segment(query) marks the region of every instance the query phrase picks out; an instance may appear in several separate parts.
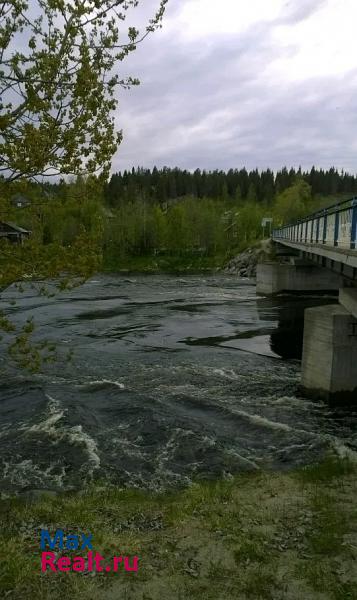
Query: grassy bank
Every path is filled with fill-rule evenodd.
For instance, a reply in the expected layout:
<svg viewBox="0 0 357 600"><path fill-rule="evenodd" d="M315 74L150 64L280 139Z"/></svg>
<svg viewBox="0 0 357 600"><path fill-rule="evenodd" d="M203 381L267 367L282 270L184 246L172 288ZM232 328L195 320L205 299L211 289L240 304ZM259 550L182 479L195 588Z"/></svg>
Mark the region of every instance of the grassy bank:
<svg viewBox="0 0 357 600"><path fill-rule="evenodd" d="M196 484L184 491L162 495L152 495L130 490L92 490L80 495L44 496L32 501L6 500L1 501L0 570L0 597L27 600L81 598L97 600L235 599L347 600L357 598L357 509L356 502L357 486L356 467L347 460L328 459L325 463L289 473L263 473L245 474L228 481ZM109 573L93 575L80 573L40 573L39 531L42 527L54 532L58 527L69 533L93 533L93 549L109 559L118 554L140 557L138 573Z"/></svg>
<svg viewBox="0 0 357 600"><path fill-rule="evenodd" d="M166 255L164 256L152 255L117 257L105 257L104 261L103 270L105 272L119 273L128 272L153 274L162 273L172 273L176 274L185 273L197 273L211 271L213 272L223 267L226 263L228 259L226 254L222 255L218 254L213 256L187 255Z"/></svg>

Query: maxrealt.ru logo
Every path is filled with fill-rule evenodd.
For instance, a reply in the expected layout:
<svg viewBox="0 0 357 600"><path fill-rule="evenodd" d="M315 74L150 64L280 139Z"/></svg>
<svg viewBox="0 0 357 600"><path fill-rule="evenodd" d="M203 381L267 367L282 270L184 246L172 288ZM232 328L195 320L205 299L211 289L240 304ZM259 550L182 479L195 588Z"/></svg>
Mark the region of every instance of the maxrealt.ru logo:
<svg viewBox="0 0 357 600"><path fill-rule="evenodd" d="M92 534L86 534L82 533L79 535L73 534L65 535L62 530L57 530L52 538L48 530L41 530L41 538L40 547L42 551L41 558L41 571L64 572L70 571L79 572L115 572L122 571L129 572L138 571L138 557L134 556L131 560L126 556L114 556L108 564L104 565L105 558L97 552L94 553L93 549ZM87 552L87 556L57 556L58 551L67 551L74 551ZM47 547L50 551L46 550Z"/></svg>

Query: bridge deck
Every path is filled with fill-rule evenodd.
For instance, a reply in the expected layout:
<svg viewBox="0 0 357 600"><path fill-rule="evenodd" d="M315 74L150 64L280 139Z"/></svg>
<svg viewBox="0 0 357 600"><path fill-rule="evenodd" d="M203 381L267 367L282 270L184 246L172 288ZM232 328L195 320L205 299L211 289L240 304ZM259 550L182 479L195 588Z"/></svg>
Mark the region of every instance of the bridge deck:
<svg viewBox="0 0 357 600"><path fill-rule="evenodd" d="M273 231L272 239L276 242L302 252L303 256L341 273L347 277L357 280L357 198L353 198L344 202L327 207L292 224L287 225Z"/></svg>
<svg viewBox="0 0 357 600"><path fill-rule="evenodd" d="M312 254L327 258L336 262L342 263L351 267L357 269L357 250L333 247L320 244L312 244L299 242L295 242L274 238L274 241L305 253Z"/></svg>

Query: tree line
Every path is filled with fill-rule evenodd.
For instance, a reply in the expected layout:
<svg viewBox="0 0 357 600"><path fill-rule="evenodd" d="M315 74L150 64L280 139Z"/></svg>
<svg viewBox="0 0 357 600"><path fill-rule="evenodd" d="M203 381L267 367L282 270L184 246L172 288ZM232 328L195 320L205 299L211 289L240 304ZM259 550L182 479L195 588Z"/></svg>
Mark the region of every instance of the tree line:
<svg viewBox="0 0 357 600"><path fill-rule="evenodd" d="M271 204L276 197L294 184L297 179L301 179L307 183L311 189L312 196L320 195L324 196L338 194L357 194L357 177L343 171L339 171L333 167L327 170L313 168L309 171L284 168L275 173L270 169L259 171L257 169L249 171L245 168L222 171L217 170L211 171L197 169L193 172L176 168L165 167L161 169L154 167L153 169L136 168L122 172L114 173L105 187L104 193L107 204L113 207L118 207L122 202L145 201L163 203L187 196L191 197L239 201L243 200Z"/></svg>

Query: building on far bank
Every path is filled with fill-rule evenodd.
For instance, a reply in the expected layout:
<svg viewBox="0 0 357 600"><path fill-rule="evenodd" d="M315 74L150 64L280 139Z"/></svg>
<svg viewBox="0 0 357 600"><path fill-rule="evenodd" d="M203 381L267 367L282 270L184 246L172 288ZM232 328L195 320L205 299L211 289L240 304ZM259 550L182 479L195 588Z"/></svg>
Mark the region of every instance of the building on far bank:
<svg viewBox="0 0 357 600"><path fill-rule="evenodd" d="M18 243L22 244L24 240L29 239L31 232L13 223L9 222L4 222L0 221L0 239L6 239L12 243Z"/></svg>
<svg viewBox="0 0 357 600"><path fill-rule="evenodd" d="M31 205L31 202L29 198L20 193L17 193L11 197L11 203L14 207L19 208L25 208Z"/></svg>

